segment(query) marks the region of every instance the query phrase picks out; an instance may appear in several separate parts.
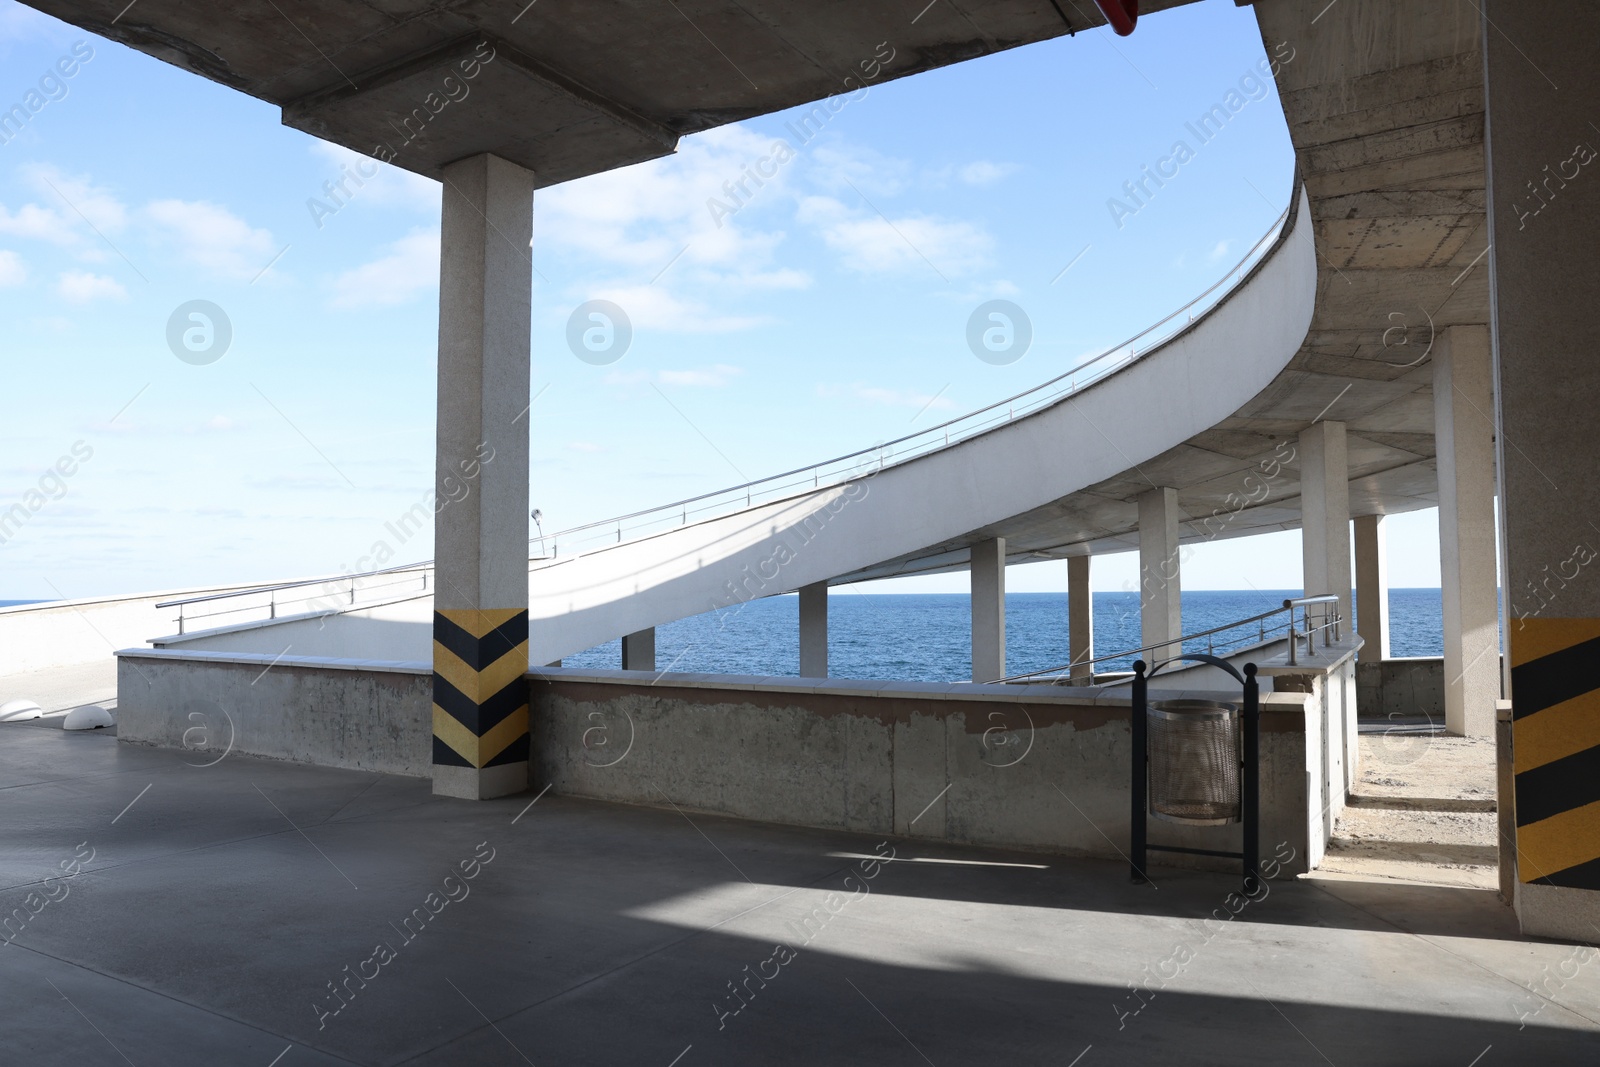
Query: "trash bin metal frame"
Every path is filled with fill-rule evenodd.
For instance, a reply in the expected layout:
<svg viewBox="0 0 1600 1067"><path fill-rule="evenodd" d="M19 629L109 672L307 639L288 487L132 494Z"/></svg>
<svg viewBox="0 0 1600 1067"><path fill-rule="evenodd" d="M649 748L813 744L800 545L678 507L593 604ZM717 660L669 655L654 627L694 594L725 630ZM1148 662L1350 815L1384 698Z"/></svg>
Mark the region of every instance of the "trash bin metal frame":
<svg viewBox="0 0 1600 1067"><path fill-rule="evenodd" d="M1255 894L1260 884L1259 805L1260 779L1259 689L1256 664L1246 663L1242 674L1231 664L1211 654L1183 654L1157 664L1147 672L1147 664L1142 660L1135 661L1131 706L1131 782L1130 875L1135 883L1149 882L1146 872L1148 852L1157 851L1241 859L1245 894ZM1240 682L1244 691L1241 712L1240 819L1243 829L1242 849L1238 852L1154 844L1148 843L1149 792L1148 679L1169 664L1183 661L1206 663L1218 667Z"/></svg>

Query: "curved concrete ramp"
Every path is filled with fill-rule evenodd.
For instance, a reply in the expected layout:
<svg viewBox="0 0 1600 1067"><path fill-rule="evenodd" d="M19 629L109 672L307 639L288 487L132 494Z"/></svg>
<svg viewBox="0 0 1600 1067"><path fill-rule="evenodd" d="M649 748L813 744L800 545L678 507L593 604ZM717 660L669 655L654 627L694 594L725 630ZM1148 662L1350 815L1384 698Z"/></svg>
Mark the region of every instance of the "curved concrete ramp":
<svg viewBox="0 0 1600 1067"><path fill-rule="evenodd" d="M1227 418L1269 384L1297 352L1310 324L1316 292L1316 258L1302 193L1298 212L1292 212L1278 244L1226 299L1184 333L1083 391L968 440L843 484L535 568L531 576L531 639L535 661L548 661L643 628L832 578L1005 521L1144 463Z"/></svg>
<svg viewBox="0 0 1600 1067"><path fill-rule="evenodd" d="M1226 419L1269 385L1297 353L1311 323L1317 288L1316 259L1305 194L1298 191L1276 242L1233 290L1181 333L1091 385L964 440L876 471L870 466L849 480L576 555L533 562L530 572L530 649L533 663L546 663L636 631L846 575L1004 523L1145 463ZM431 597L419 598L327 617L276 622L269 640L256 630L162 641L163 645L222 651L274 651L292 643L295 654L426 661L431 653Z"/></svg>

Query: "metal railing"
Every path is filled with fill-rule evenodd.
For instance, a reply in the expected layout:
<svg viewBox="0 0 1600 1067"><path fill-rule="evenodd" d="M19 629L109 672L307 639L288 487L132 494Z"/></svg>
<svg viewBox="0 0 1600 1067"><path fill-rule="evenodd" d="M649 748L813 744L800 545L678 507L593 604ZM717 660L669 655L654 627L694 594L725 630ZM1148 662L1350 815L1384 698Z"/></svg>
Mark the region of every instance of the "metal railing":
<svg viewBox="0 0 1600 1067"><path fill-rule="evenodd" d="M1289 612L1288 655L1287 664L1298 665L1297 652L1299 636L1305 637L1307 644L1306 653L1308 657L1315 655L1316 634L1320 631L1331 632L1331 642L1340 642L1342 615L1338 610L1339 596L1331 594L1326 594L1293 599L1285 599L1282 609ZM1322 605L1321 621L1317 626L1312 626L1310 609L1312 605ZM1303 609L1304 627L1297 633L1294 623L1294 610L1297 606Z"/></svg>
<svg viewBox="0 0 1600 1067"><path fill-rule="evenodd" d="M178 607L177 634L185 635L187 625L195 620L217 618L244 612L266 610L266 620L276 619L280 610L298 603L304 605L301 611L326 610L357 605L357 592L397 588L421 580L416 596L427 591L432 562L425 562L347 575L310 579L157 602L156 609ZM216 611L198 612L191 610L192 605L264 597ZM281 595L289 590L322 586L317 593L299 597ZM372 579L391 575L399 576L394 580L363 584L363 579ZM387 595L362 601L370 604L394 598ZM325 602L325 608L319 609L311 606L319 601Z"/></svg>
<svg viewBox="0 0 1600 1067"><path fill-rule="evenodd" d="M539 544L539 559L558 558L563 539L569 547L591 548L610 546L755 505L845 482L956 444L1069 397L1099 381L1188 329L1198 318L1227 298L1285 237L1284 226L1299 194L1298 185L1287 207L1260 238L1233 267L1199 295L1150 326L1042 384L927 429L794 470L658 506L529 538L529 545ZM354 605L359 580L390 574L431 570L433 561L422 562L338 577L272 584L224 593L165 601L156 607L179 607L178 633L183 635L188 621L266 609L268 620L277 618L280 591L309 586L349 582L348 603ZM258 598L268 599L204 614L187 612L188 605L216 600Z"/></svg>
<svg viewBox="0 0 1600 1067"><path fill-rule="evenodd" d="M1297 646L1300 638L1307 639L1307 656L1315 655L1315 636L1316 632L1331 631L1331 639L1324 641L1324 647L1340 640L1342 616L1337 610L1339 599L1336 595L1327 594L1284 600L1281 607L1219 626L1142 646L1050 668L995 679L993 684L1003 683L1070 684L1073 677L1094 676L1093 665L1132 658L1145 653L1175 649L1184 650L1188 643L1205 638L1207 655L1230 654L1218 644L1235 645L1234 650L1265 642L1280 631L1288 631L1288 665L1298 665ZM1217 635L1249 626L1256 623L1256 633L1218 642ZM1311 605L1325 605L1317 625L1311 623L1310 610ZM1296 627L1294 613L1296 608L1303 608L1304 626ZM1284 621L1268 626L1267 620L1286 615Z"/></svg>

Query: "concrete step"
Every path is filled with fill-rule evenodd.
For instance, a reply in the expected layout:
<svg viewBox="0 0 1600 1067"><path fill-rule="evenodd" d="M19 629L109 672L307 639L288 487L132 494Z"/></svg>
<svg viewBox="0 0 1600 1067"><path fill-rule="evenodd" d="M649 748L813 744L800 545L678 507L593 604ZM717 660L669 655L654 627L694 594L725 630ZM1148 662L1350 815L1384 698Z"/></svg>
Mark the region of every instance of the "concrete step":
<svg viewBox="0 0 1600 1067"><path fill-rule="evenodd" d="M1493 797L1440 797L1388 795L1364 793L1350 793L1347 804L1352 807L1394 810L1451 812L1497 812L1497 800Z"/></svg>

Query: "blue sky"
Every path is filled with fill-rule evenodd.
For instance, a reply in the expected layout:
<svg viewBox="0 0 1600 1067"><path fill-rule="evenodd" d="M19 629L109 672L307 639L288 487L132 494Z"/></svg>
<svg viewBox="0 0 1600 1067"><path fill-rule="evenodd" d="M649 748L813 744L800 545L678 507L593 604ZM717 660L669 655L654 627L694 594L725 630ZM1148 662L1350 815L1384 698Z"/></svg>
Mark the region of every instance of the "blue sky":
<svg viewBox="0 0 1600 1067"><path fill-rule="evenodd" d="M1265 55L1250 9L1216 0L1149 17L1128 40L1095 31L876 86L852 99L731 216L709 204L785 135L783 113L685 139L674 157L540 191L534 210L532 497L550 531L741 482L889 439L1040 383L1180 306L1215 280L1275 219L1288 198L1293 151L1270 84L1135 214L1115 220L1107 202L1186 134L1184 125L1254 73ZM0 5L0 109L45 85L44 104L0 150L0 314L4 314L0 511L41 487L48 501L0 547L0 598L80 596L346 571L431 488L439 204L437 184L389 168L321 219L307 205L357 157L280 125L278 109L7 2ZM1202 546L1185 565L1188 588L1298 587L1298 533ZM1000 297L1024 307L1035 334L1026 357L1003 367L978 360L966 344L966 322L976 305ZM625 309L635 332L624 358L603 367L576 358L565 341L568 316L587 299L609 299ZM233 332L223 357L202 366L177 359L166 341L170 316L192 299L220 306ZM1432 511L1390 521L1393 584L1437 585L1436 521ZM1012 568L1013 590L1062 589L1064 563ZM1131 558L1097 560L1096 588L1119 589L1134 576ZM881 583L879 589L964 591L964 575ZM431 556L431 530L400 546L394 563Z"/></svg>

